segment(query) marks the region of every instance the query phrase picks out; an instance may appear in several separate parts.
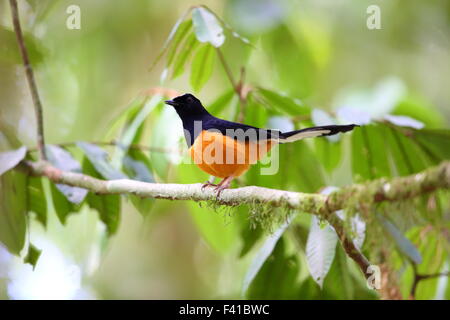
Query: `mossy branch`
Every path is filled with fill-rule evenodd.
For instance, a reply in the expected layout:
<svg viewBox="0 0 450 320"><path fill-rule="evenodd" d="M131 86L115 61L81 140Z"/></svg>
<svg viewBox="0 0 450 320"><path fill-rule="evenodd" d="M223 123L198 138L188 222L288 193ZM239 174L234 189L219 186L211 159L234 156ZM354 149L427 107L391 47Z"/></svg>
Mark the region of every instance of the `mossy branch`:
<svg viewBox="0 0 450 320"><path fill-rule="evenodd" d="M212 188L201 189L202 184L173 184L147 183L128 179L112 180L101 180L79 173L63 171L44 161L33 162L25 161L21 163L31 175L42 176L46 177L53 182L84 188L96 194L131 194L145 198L166 199L171 200L216 201L222 205L233 206L244 204L262 204L274 207L282 207L320 216L328 221L334 228L347 255L356 262L366 278L370 276L367 269L370 264L366 257L356 248L352 240L347 236L342 222L333 214L336 210L355 208L362 203L366 206L373 203L399 201L411 198L440 189L450 189L450 162L446 161L437 166L410 176L376 180L362 184L356 184L345 187L329 195L294 192L253 186L224 190L218 199Z"/></svg>
<svg viewBox="0 0 450 320"><path fill-rule="evenodd" d="M132 194L145 198L150 198L174 200L187 200L200 201L217 200L220 204L231 206L260 203L276 207L283 207L321 216L325 218L330 214L338 210L347 209L361 202L365 203L392 202L408 199L440 189L450 189L450 162L446 161L437 166L409 176L375 180L362 184L355 184L342 188L335 192L328 195L296 192L253 186L224 190L218 199L215 192L210 188L201 189L202 184L175 184L147 183L128 179L110 180L101 180L79 173L63 171L44 161L31 162L26 160L23 164L29 169L30 174L49 178L53 183L60 183L83 188L97 194Z"/></svg>

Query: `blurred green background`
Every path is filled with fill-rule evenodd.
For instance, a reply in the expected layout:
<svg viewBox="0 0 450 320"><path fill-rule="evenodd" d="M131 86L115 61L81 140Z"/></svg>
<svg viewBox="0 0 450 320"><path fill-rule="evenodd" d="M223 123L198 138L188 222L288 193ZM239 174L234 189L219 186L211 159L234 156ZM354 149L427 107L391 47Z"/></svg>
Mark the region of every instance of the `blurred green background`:
<svg viewBox="0 0 450 320"><path fill-rule="evenodd" d="M445 0L424 1L378 0L374 1L276 0L184 1L142 0L124 1L30 0L20 2L22 25L29 40L29 47L43 104L47 143L61 143L77 141L104 141L111 124L140 92L162 85L180 92L191 92L188 72L173 80L167 79L161 84L162 62L149 71L177 19L192 5L203 4L208 6L254 45L254 49L227 38L223 51L237 79L241 66L246 65L246 83L260 85L289 95L317 108L331 111L348 99L349 93L374 94L380 89L383 96L399 95L404 107L419 105L426 109L425 116L434 127L448 127L450 119L450 2ZM240 258L242 225L236 220L246 220L247 211L229 215L200 207L195 203L157 201L144 219L128 201L123 201L121 223L117 234L106 241L103 226L91 209L83 207L79 213L70 216L66 226L62 226L54 214L50 214L47 230L32 221L31 240L44 251L35 272L0 247L0 298L60 298L127 299L240 298L243 278L255 252ZM0 0L0 104L1 144L9 136L15 136L29 147L35 147L35 120L28 88L21 71L21 64L12 27L8 0ZM197 96L207 105L231 87L217 58L212 77ZM201 182L189 178L190 166L168 164L167 177L156 176L161 182ZM376 3L381 9L381 30L370 30L366 27L367 7ZM81 8L81 30L66 29L67 7L74 4ZM308 298L306 289L299 288L295 298ZM354 298L369 296L355 290ZM307 270L302 270L301 277L307 277Z"/></svg>

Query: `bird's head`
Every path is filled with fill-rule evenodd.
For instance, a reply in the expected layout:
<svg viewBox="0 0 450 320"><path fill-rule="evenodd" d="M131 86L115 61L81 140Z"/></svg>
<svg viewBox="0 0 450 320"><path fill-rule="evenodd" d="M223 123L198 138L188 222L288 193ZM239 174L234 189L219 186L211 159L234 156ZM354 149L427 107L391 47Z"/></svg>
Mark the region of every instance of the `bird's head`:
<svg viewBox="0 0 450 320"><path fill-rule="evenodd" d="M187 93L180 96L175 97L174 99L165 101L166 104L173 106L180 117L192 116L205 114L207 112L201 103L201 101L191 94Z"/></svg>

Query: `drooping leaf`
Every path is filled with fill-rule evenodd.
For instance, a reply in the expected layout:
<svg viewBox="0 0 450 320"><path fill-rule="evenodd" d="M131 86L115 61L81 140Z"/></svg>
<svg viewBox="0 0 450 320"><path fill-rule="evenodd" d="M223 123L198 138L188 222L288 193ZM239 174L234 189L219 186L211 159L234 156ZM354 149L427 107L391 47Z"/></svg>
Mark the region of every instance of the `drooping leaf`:
<svg viewBox="0 0 450 320"><path fill-rule="evenodd" d="M162 97L159 95L154 95L149 101L145 100L141 105L141 108L134 113L129 115L128 120L124 127L123 131L119 138L117 142L117 147L111 162L113 166L118 167L118 164L122 162L122 160L131 144L139 140L139 134L142 130L145 121L149 115L158 105L162 101Z"/></svg>
<svg viewBox="0 0 450 320"><path fill-rule="evenodd" d="M265 104L269 109L276 110L284 114L295 116L306 115L310 115L310 108L305 105L297 99L293 99L287 96L267 89L261 88L257 88L256 92L258 96Z"/></svg>
<svg viewBox="0 0 450 320"><path fill-rule="evenodd" d="M313 216L311 220L311 225L308 237L306 249L306 257L310 274L319 286L322 287L325 278L332 264L335 255L335 251L338 238L334 229L327 223L322 227L316 216Z"/></svg>
<svg viewBox="0 0 450 320"><path fill-rule="evenodd" d="M89 160L92 165L94 166L96 171L99 172L102 178L110 180L121 179L127 178L124 174L116 169L112 166L108 159L108 153L98 146L87 142L77 142L77 146L81 149Z"/></svg>
<svg viewBox="0 0 450 320"><path fill-rule="evenodd" d="M413 136L416 139L423 149L427 150L435 157L440 161L450 159L450 130L443 129L437 130L428 129L430 130L423 129L425 130L417 130L412 132Z"/></svg>
<svg viewBox="0 0 450 320"><path fill-rule="evenodd" d="M352 172L355 182L363 181L383 177L390 177L391 175L390 167L387 152L380 152L380 150L387 150L385 132L382 125L366 125L354 129L352 135Z"/></svg>
<svg viewBox="0 0 450 320"><path fill-rule="evenodd" d="M178 28L174 36L173 41L168 50L167 55L167 61L166 66L169 67L172 63L173 62L180 45L187 35L188 35L192 28L193 24L192 25L192 20L186 20L181 23Z"/></svg>
<svg viewBox="0 0 450 320"><path fill-rule="evenodd" d="M189 58L195 51L199 44L194 34L189 34L187 38L183 42L180 48L178 53L175 58L172 68L172 79L174 79L181 75L184 71L184 67L186 63Z"/></svg>
<svg viewBox="0 0 450 320"><path fill-rule="evenodd" d="M190 10L188 10L179 18L173 27L160 52L152 64L150 68L150 72L152 70L162 57L167 51L170 48L178 46L178 38L180 38L180 34L182 34L184 29L186 25L184 19L185 21L186 17Z"/></svg>
<svg viewBox="0 0 450 320"><path fill-rule="evenodd" d="M262 246L259 250L249 268L244 278L242 289L242 294L245 295L250 285L259 272L263 265L274 249L278 241L295 217L295 215L290 215L286 221L282 224L271 234L267 238Z"/></svg>
<svg viewBox="0 0 450 320"><path fill-rule="evenodd" d="M384 119L395 125L399 126L408 127L416 129L421 129L425 126L424 125L423 123L417 120L407 116L393 115L388 114L384 116Z"/></svg>
<svg viewBox="0 0 450 320"><path fill-rule="evenodd" d="M327 139L314 139L315 151L320 161L328 173L332 173L335 168L340 164L342 156L342 146L341 142L331 142Z"/></svg>
<svg viewBox="0 0 450 320"><path fill-rule="evenodd" d="M87 197L87 202L90 207L98 211L101 221L106 225L108 234L109 236L113 235L117 232L120 220L121 201L119 195L96 195L90 192Z"/></svg>
<svg viewBox="0 0 450 320"><path fill-rule="evenodd" d="M200 6L207 10L214 15L217 20L222 24L222 26L226 28L232 35L234 37L242 42L247 45L253 46L248 39L237 32L228 24L222 19L213 11L207 6L206 5L202 5Z"/></svg>
<svg viewBox="0 0 450 320"><path fill-rule="evenodd" d="M416 247L399 231L395 225L386 218L379 214L376 214L377 217L382 225L386 231L392 238L395 242L398 249L401 252L414 262L414 263L419 264L422 262L422 257Z"/></svg>
<svg viewBox="0 0 450 320"><path fill-rule="evenodd" d="M192 10L192 19L196 36L199 42L207 42L217 48L221 46L225 40L225 36L223 32L223 29L219 22L214 15L208 10L203 7L198 7Z"/></svg>
<svg viewBox="0 0 450 320"><path fill-rule="evenodd" d="M81 173L81 167L78 161L74 159L70 153L64 149L58 146L54 145L46 145L46 149L49 162L58 169L72 172ZM69 186L62 184L56 184L56 186L61 193L71 202L75 204L80 204L84 199L87 193L87 190L82 188Z"/></svg>
<svg viewBox="0 0 450 320"><path fill-rule="evenodd" d="M208 112L212 114L212 115L219 116L222 112L231 102L233 98L234 94L234 90L230 89L224 93L208 106L207 107Z"/></svg>
<svg viewBox="0 0 450 320"><path fill-rule="evenodd" d="M28 252L25 258L24 259L24 263L26 263L30 264L33 268L33 270L34 270L37 264L39 258L42 252L42 250L41 250L36 247L31 243L29 245Z"/></svg>
<svg viewBox="0 0 450 320"><path fill-rule="evenodd" d="M428 149L422 148L409 137L406 136L396 128L391 127L389 131L385 136L389 152L393 159L397 174L402 175L406 175L418 172L426 168L430 156L423 151Z"/></svg>
<svg viewBox="0 0 450 320"><path fill-rule="evenodd" d="M55 184L50 183L50 188L52 199L54 209L61 223L65 226L69 214L79 211L81 205L70 202L67 198Z"/></svg>
<svg viewBox="0 0 450 320"><path fill-rule="evenodd" d="M13 150L2 152L0 152L0 175L4 174L4 173L13 168L21 161L23 160L26 154L26 150L27 150L25 146L20 147L20 148Z"/></svg>
<svg viewBox="0 0 450 320"><path fill-rule="evenodd" d="M90 192L87 197L87 204L92 208L98 211L100 219L105 225L109 236L115 234L118 228L120 220L121 208L121 202L120 195L97 195ZM83 173L99 179L104 177L91 162L89 158L85 158L82 165Z"/></svg>
<svg viewBox="0 0 450 320"><path fill-rule="evenodd" d="M114 118L108 126L108 129L106 135L107 138L117 137L116 136L121 133L120 131L123 127L127 127L136 116L148 100L148 96L140 95L127 104L117 117Z"/></svg>
<svg viewBox="0 0 450 320"><path fill-rule="evenodd" d="M0 25L0 43L2 43L0 50L0 62L5 62L11 64L22 64L23 62L18 49L17 48L17 41L16 37L15 32L4 27ZM46 52L46 48L44 48L40 40L29 33L24 33L24 41L28 52L29 58L33 66L39 65L44 59Z"/></svg>
<svg viewBox="0 0 450 320"><path fill-rule="evenodd" d="M281 237L277 242L275 247L271 253L265 261L246 292L245 297L249 299L291 299L296 298L297 289L296 282L299 271L299 263L296 255L288 254L286 247L285 240Z"/></svg>
<svg viewBox="0 0 450 320"><path fill-rule="evenodd" d="M197 50L196 54L193 60L191 68L190 83L195 92L199 92L201 89L209 79L211 77L214 65L215 55L214 49L211 45L207 44Z"/></svg>
<svg viewBox="0 0 450 320"><path fill-rule="evenodd" d="M123 165L126 172L130 178L141 181L146 182L154 182L153 176L151 172L151 165L149 160L141 150L135 149L129 150L129 155L125 157ZM154 202L154 199L141 198L134 195L129 195L130 200L137 210L144 216L145 216L149 213Z"/></svg>
<svg viewBox="0 0 450 320"><path fill-rule="evenodd" d="M25 243L26 227L26 175L15 170L11 170L0 176L0 242L4 244L10 253L17 255L19 255Z"/></svg>
<svg viewBox="0 0 450 320"><path fill-rule="evenodd" d="M347 262L347 257L344 251L341 246L336 246L336 253L329 271L323 283L322 291L323 291L333 295L335 299L346 299L350 300L354 298L354 294L355 290L354 285Z"/></svg>
<svg viewBox="0 0 450 320"><path fill-rule="evenodd" d="M35 213L38 221L46 228L47 222L47 203L41 177L34 177L30 176L27 180L27 210Z"/></svg>

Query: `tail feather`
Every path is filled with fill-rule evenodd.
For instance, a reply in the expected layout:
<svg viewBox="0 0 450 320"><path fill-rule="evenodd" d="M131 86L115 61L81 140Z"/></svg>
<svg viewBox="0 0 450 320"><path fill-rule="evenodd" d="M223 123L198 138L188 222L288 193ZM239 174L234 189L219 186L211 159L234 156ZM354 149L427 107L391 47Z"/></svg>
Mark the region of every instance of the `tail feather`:
<svg viewBox="0 0 450 320"><path fill-rule="evenodd" d="M302 139L312 137L330 136L338 133L343 132L351 131L354 127L359 126L354 124L350 124L348 125L332 125L312 127L299 130L292 131L284 133L281 133L280 138L280 143L293 142Z"/></svg>

